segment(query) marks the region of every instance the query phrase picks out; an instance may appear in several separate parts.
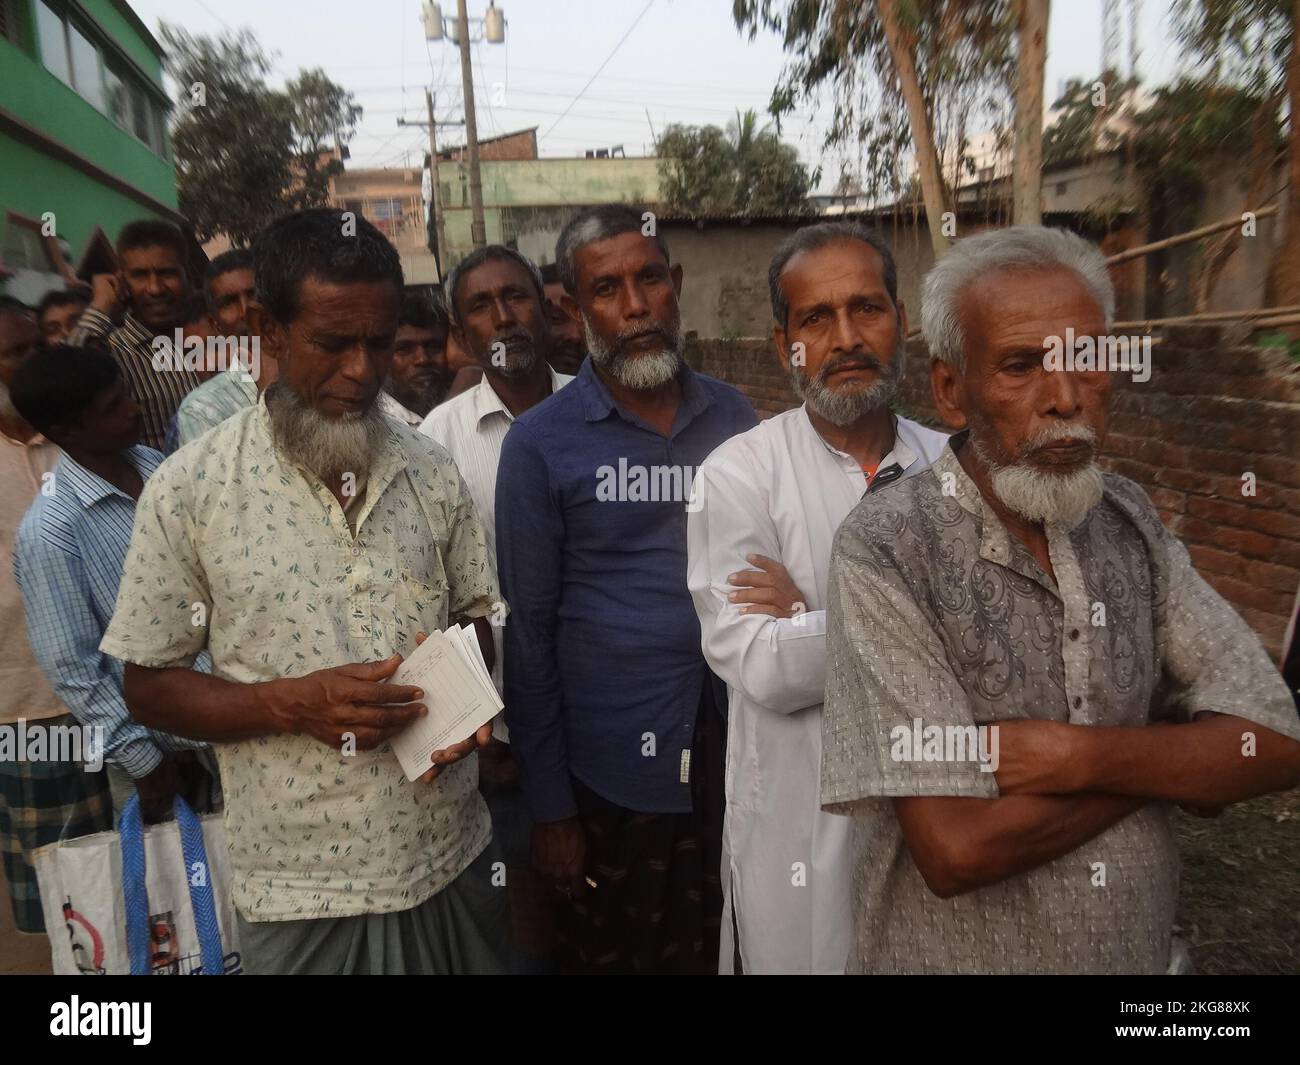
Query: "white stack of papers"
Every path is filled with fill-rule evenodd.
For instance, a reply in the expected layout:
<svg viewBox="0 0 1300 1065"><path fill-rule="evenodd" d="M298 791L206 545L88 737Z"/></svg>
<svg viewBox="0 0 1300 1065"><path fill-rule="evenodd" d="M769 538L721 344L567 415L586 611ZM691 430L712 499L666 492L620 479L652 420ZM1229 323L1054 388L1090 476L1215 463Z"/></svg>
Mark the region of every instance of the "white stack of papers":
<svg viewBox="0 0 1300 1065"><path fill-rule="evenodd" d="M401 664L389 683L419 687L425 692L422 701L429 711L391 739L391 746L409 780L415 780L430 769L432 753L467 740L503 708L478 644L474 629L455 627L431 635Z"/></svg>

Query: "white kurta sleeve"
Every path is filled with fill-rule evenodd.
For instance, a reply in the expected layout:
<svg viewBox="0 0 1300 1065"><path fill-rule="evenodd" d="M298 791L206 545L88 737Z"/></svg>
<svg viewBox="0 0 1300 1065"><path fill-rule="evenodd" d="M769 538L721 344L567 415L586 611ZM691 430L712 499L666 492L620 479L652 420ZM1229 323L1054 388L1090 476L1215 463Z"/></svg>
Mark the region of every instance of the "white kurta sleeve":
<svg viewBox="0 0 1300 1065"><path fill-rule="evenodd" d="M688 510L688 583L700 621L703 652L712 669L730 685L755 703L774 712L786 714L822 703L825 671L825 610L808 611L790 620L755 614L742 615L727 597L735 589L726 579L738 571L755 568L745 559L748 554L761 554L785 564L770 509L769 493L748 470L715 456L703 464L696 478L692 502Z"/></svg>

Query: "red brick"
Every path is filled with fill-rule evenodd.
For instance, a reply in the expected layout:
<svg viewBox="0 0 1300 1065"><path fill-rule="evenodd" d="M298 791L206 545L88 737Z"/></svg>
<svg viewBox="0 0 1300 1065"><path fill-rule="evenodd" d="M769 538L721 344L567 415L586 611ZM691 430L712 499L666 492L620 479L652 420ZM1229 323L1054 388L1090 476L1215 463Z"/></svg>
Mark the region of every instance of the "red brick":
<svg viewBox="0 0 1300 1065"><path fill-rule="evenodd" d="M1243 571L1246 560L1235 554L1195 543L1187 544L1190 557L1197 570L1203 573L1215 573L1230 576L1245 576Z"/></svg>

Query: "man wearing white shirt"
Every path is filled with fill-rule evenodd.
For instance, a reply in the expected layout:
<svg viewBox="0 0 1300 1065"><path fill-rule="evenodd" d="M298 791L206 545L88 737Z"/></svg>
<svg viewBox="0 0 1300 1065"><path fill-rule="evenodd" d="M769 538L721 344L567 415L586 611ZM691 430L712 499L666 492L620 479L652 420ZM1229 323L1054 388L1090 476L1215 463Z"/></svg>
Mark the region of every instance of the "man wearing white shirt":
<svg viewBox="0 0 1300 1065"><path fill-rule="evenodd" d="M888 408L904 369L905 308L897 299L896 267L889 247L868 229L853 223L822 223L799 230L777 251L769 270L775 346L804 404L720 445L698 472L688 523L688 581L701 622L704 656L730 686L722 879L725 901L720 958L721 972L782 973L843 973L852 933L850 821L820 810L821 713L825 675L825 595L834 531L865 494L920 472L941 454L947 436L895 415Z"/></svg>
<svg viewBox="0 0 1300 1065"><path fill-rule="evenodd" d="M445 292L454 337L485 371L477 385L434 408L419 428L449 451L469 489L486 534L489 554L495 566L495 500L497 473L503 440L514 419L574 379L556 372L544 358L551 343L542 278L534 263L512 249L494 244L471 253L449 274ZM529 861L531 826L502 714L496 717L493 741L480 752L480 785L492 815L493 831L505 851L518 954L531 956L533 972L549 945L549 924L543 892L534 886ZM502 611L498 611L492 631L496 652L492 680L502 690Z"/></svg>

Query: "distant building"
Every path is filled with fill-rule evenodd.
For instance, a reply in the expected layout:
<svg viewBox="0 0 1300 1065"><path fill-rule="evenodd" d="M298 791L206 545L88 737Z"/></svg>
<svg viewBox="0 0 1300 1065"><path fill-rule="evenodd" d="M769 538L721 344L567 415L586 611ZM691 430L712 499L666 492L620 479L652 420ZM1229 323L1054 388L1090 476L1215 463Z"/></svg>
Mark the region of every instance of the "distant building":
<svg viewBox="0 0 1300 1065"><path fill-rule="evenodd" d="M385 234L399 251L407 285L433 285L439 282L436 260L429 246L424 188L425 172L417 168L360 168L344 170L331 178L331 202L334 206L354 212L371 222Z"/></svg>
<svg viewBox="0 0 1300 1065"><path fill-rule="evenodd" d="M150 215L179 222L175 172L165 121L170 104L162 83L162 47L124 0L0 0L0 287L27 302L81 274L111 265L111 243L126 222Z"/></svg>

